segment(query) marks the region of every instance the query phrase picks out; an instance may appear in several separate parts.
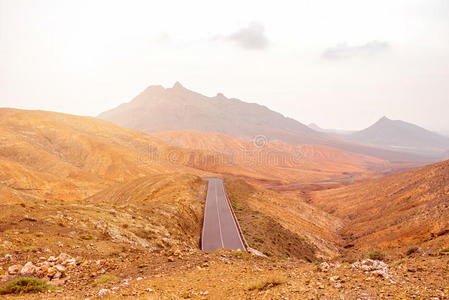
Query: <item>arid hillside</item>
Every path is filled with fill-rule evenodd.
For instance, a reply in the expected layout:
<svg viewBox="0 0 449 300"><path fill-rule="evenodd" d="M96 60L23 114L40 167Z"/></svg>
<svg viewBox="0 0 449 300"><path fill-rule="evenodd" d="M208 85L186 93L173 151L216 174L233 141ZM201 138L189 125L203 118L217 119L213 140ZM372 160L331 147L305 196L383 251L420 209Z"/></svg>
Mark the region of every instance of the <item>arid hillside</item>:
<svg viewBox="0 0 449 300"><path fill-rule="evenodd" d="M332 190L320 191L312 194L313 204L342 219L346 223L341 231L347 247L366 248L398 249L402 247L419 246L428 246L434 248L446 246L449 239L449 161L439 163L403 173Z"/></svg>
<svg viewBox="0 0 449 300"><path fill-rule="evenodd" d="M230 174L240 176L248 181L262 186L287 185L295 183L308 184L324 180L329 181L337 180L341 184L341 178L346 178L350 181L372 176L378 172L388 172L393 167L390 162L380 159L325 146L305 144L289 144L276 140L272 141L263 136L258 136L252 141L241 140L221 133L212 133L189 130L172 131L150 134L169 144L185 149L196 150L209 154L211 159L208 160L204 158L200 160L203 164L196 164L195 167L224 174Z"/></svg>
<svg viewBox="0 0 449 300"><path fill-rule="evenodd" d="M305 145L297 146L274 141L262 140L260 145L230 137L224 134L189 131L163 133L150 136L143 133L122 128L98 119L41 111L28 111L12 109L0 109L0 190L3 202L20 201L21 197L37 197L62 200L77 200L85 198L113 185L149 175L177 172L200 175L210 172L240 176L250 182L267 186L294 183L308 183L315 181L352 176L356 178L369 174L373 171L384 170L390 167L387 161L322 146Z"/></svg>
<svg viewBox="0 0 449 300"><path fill-rule="evenodd" d="M178 172L201 174L199 170L188 168L169 161L165 155L171 151L182 154L182 150L140 133L122 128L98 119L41 111L29 111L10 109L0 109L0 191L2 195L1 202L8 202L19 199L24 196L29 196L63 200L80 200L114 184L145 176L155 174ZM151 155L156 153L160 156Z"/></svg>
<svg viewBox="0 0 449 300"><path fill-rule="evenodd" d="M275 192L251 186L241 179L228 177L225 181L230 200L243 231L244 235L250 246L271 256L282 257L292 257L310 260L333 257L337 257L340 253L340 249L334 245L340 244L340 239L337 233L343 224L339 219L294 198L286 197Z"/></svg>

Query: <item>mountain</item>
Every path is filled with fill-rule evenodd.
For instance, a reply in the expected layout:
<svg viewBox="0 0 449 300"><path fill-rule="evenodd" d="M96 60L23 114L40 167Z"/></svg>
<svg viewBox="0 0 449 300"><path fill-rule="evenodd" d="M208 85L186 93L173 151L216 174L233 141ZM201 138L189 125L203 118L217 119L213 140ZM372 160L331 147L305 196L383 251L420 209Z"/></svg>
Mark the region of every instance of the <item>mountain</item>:
<svg viewBox="0 0 449 300"><path fill-rule="evenodd" d="M312 197L314 204L335 216L344 220L345 224L340 232L346 240L347 245L353 245L357 248L373 249L377 248L388 249L413 246L446 247L449 240L449 160L406 172L336 189L316 192Z"/></svg>
<svg viewBox="0 0 449 300"><path fill-rule="evenodd" d="M293 119L286 117L263 106L253 103L247 103L237 99L225 97L221 92L214 97L208 97L187 89L178 82L171 88L165 88L159 85L150 86L131 101L98 115L99 118L116 124L123 127L148 133L178 130L195 130L205 132L216 132L247 140L253 139L256 137L268 140L279 140L287 143L298 144L311 144L328 146L392 161L429 161L429 157L378 147L368 146L346 141L345 139L316 131Z"/></svg>
<svg viewBox="0 0 449 300"><path fill-rule="evenodd" d="M315 123L311 123L307 126L310 128L318 132L340 135L346 135L354 133L354 131L345 130L333 129L326 129L322 128L316 124Z"/></svg>
<svg viewBox="0 0 449 300"><path fill-rule="evenodd" d="M99 115L100 119L110 121L124 127L149 133L162 131L191 129L206 132L218 132L251 140L254 136L261 135L272 138L293 141L303 140L304 142L321 138L321 134L317 133L306 126L292 119L286 117L263 106L253 103L248 103L232 98L226 98L221 92L214 97L208 97L186 89L178 82L171 88L166 89L161 86L150 86L131 101Z"/></svg>
<svg viewBox="0 0 449 300"><path fill-rule="evenodd" d="M443 131L438 133L446 137L449 137L449 131Z"/></svg>
<svg viewBox="0 0 449 300"><path fill-rule="evenodd" d="M347 136L348 139L355 142L360 143L395 149L406 152L416 153L426 155L432 155L437 156L449 150L449 138L433 132L413 124L398 120L392 120L385 117L383 117L370 127Z"/></svg>

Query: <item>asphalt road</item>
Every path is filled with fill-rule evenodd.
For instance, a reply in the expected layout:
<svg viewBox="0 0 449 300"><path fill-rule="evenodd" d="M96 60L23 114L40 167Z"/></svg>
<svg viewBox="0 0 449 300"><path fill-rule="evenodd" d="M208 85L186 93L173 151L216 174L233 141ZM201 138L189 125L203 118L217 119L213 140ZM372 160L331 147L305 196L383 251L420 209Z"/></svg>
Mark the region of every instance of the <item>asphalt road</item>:
<svg viewBox="0 0 449 300"><path fill-rule="evenodd" d="M227 199L222 179L216 178L204 178L208 183L208 188L204 214L204 218L202 236L202 251L215 251L221 248L246 251L244 243L237 226L237 222L234 217L231 211L230 205Z"/></svg>

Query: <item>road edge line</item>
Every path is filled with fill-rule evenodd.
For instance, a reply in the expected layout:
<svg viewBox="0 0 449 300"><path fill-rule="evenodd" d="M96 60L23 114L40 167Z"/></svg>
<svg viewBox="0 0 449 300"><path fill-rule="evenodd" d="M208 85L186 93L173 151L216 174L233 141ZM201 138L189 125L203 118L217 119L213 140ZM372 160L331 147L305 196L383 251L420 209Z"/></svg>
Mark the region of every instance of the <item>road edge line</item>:
<svg viewBox="0 0 449 300"><path fill-rule="evenodd" d="M238 231L243 243L244 248L245 247L244 251L247 252L248 252L249 245L248 244L245 238L239 223L232 206L228 197L226 188L224 183L224 179L222 179L223 183L223 187L225 195L228 205L229 206L234 219L234 221L237 226Z"/></svg>

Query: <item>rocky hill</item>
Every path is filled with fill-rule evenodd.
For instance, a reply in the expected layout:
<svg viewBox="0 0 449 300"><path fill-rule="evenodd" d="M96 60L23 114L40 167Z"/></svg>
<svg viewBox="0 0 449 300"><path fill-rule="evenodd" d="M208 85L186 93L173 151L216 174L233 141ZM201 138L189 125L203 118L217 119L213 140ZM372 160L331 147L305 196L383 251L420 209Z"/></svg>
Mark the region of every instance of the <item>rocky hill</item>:
<svg viewBox="0 0 449 300"><path fill-rule="evenodd" d="M399 174L356 184L338 189L315 192L312 203L345 221L345 225L341 231L348 247L366 248L399 249L413 246L446 247L449 239L449 161L439 163Z"/></svg>
<svg viewBox="0 0 449 300"><path fill-rule="evenodd" d="M394 149L406 152L428 155L432 155L436 157L441 157L449 148L449 138L445 136L432 132L416 125L399 120L392 120L386 117L383 117L371 126L363 130L350 134L347 138L358 143L361 143Z"/></svg>
<svg viewBox="0 0 449 300"><path fill-rule="evenodd" d="M46 198L66 200L77 200L82 199L114 184L145 176L156 174L177 172L196 173L200 175L201 171L175 164L164 159L163 154L172 151L183 152L181 150L141 133L125 129L98 119L64 114L40 111L29 111L10 109L0 109L0 187L7 195L1 201L11 201L11 199L18 199L24 195ZM161 157L148 157L154 152L160 153Z"/></svg>

